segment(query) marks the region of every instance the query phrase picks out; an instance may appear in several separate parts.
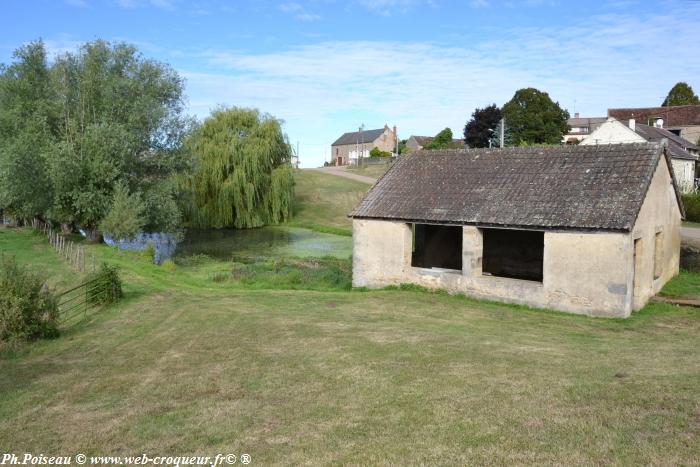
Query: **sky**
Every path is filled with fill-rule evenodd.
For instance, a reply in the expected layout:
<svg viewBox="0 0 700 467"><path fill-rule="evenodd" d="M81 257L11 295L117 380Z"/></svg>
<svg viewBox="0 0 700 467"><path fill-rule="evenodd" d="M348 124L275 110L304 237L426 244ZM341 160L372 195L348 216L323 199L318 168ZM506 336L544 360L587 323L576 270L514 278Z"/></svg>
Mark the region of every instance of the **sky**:
<svg viewBox="0 0 700 467"><path fill-rule="evenodd" d="M686 81L700 93L700 0L653 1L649 0L570 1L556 0L358 0L350 1L318 0L304 1L266 0L236 1L193 0L63 0L23 1L5 0L0 35L0 63L10 63L14 49L39 37L45 41L51 57L76 49L83 42L98 39L134 43L145 56L170 64L186 81L187 112L202 120L218 105L255 107L284 121L283 128L295 148L298 142L301 166L315 167L330 159L330 144L344 132L355 131L363 123L366 129L397 125L400 139L415 135L433 135L448 126L458 138L474 109L507 102L519 88L534 87L546 92L564 108L586 117L605 116L608 108L659 106L670 88L678 81Z"/></svg>

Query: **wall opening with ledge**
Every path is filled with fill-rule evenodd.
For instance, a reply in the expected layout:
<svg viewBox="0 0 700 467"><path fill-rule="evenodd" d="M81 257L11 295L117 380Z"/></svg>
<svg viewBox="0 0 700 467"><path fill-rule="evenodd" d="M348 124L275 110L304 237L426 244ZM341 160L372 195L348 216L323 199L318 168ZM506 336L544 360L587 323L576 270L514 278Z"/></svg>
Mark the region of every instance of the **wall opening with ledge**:
<svg viewBox="0 0 700 467"><path fill-rule="evenodd" d="M413 241L411 262L411 266L425 268L437 268L457 270L462 270L462 235L463 230L461 226L434 225L428 224L412 224L413 236Z"/></svg>
<svg viewBox="0 0 700 467"><path fill-rule="evenodd" d="M482 274L503 277L542 282L543 278L544 238L544 232L506 229L482 229L483 239L483 251Z"/></svg>

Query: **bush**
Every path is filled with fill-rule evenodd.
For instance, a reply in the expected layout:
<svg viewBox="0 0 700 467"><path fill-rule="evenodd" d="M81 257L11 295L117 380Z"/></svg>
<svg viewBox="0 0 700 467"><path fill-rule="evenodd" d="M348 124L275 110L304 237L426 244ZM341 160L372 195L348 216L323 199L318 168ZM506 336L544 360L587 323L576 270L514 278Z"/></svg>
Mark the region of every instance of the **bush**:
<svg viewBox="0 0 700 467"><path fill-rule="evenodd" d="M100 224L100 229L104 232L111 234L116 242L121 239L132 239L141 231L145 223L144 213L145 206L139 193L130 194L125 184L118 184L115 189L111 207L107 214Z"/></svg>
<svg viewBox="0 0 700 467"><path fill-rule="evenodd" d="M58 311L57 300L44 284L43 280L37 275L19 265L13 257L3 257L0 261L0 341L10 341L16 339L30 339L54 337L58 335Z"/></svg>
<svg viewBox="0 0 700 467"><path fill-rule="evenodd" d="M87 280L91 280L100 279L99 285L104 286L95 290L91 295L90 302L94 304L108 304L118 301L123 295L121 278L119 276L118 268L102 262L100 269L89 276Z"/></svg>
<svg viewBox="0 0 700 467"><path fill-rule="evenodd" d="M373 157L391 157L391 152L385 151L383 151L376 147L374 147L370 152L370 156Z"/></svg>
<svg viewBox="0 0 700 467"><path fill-rule="evenodd" d="M700 193L694 193L696 194L683 195L682 198L686 213L686 220L693 222L700 222Z"/></svg>

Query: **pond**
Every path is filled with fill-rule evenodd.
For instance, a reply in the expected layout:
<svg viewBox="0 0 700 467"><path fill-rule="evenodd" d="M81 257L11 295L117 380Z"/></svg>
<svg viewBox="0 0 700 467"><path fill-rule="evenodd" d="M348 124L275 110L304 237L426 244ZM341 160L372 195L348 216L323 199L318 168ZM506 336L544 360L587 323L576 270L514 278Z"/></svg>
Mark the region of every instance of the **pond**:
<svg viewBox="0 0 700 467"><path fill-rule="evenodd" d="M187 230L184 239L177 245L174 257L181 257L202 254L215 258L228 261L235 257L247 256L304 257L315 257L332 256L340 258L348 258L352 252L352 241L351 237L316 232L307 229L282 226L269 226L255 229L207 229L201 230L191 229Z"/></svg>

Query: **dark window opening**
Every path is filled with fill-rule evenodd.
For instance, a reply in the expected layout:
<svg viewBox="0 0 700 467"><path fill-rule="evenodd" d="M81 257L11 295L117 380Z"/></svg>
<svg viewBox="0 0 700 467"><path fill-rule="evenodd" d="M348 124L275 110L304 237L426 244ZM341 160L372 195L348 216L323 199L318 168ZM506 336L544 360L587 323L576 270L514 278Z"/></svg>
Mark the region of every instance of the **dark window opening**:
<svg viewBox="0 0 700 467"><path fill-rule="evenodd" d="M655 240L654 263L654 280L658 279L661 277L663 270L663 250L662 233L658 231L655 235Z"/></svg>
<svg viewBox="0 0 700 467"><path fill-rule="evenodd" d="M482 273L488 275L543 282L543 274L544 232L500 229L483 229L483 254Z"/></svg>
<svg viewBox="0 0 700 467"><path fill-rule="evenodd" d="M413 224L413 245L411 265L415 267L430 268L438 268L458 270L462 269L462 226L450 226L419 224Z"/></svg>

